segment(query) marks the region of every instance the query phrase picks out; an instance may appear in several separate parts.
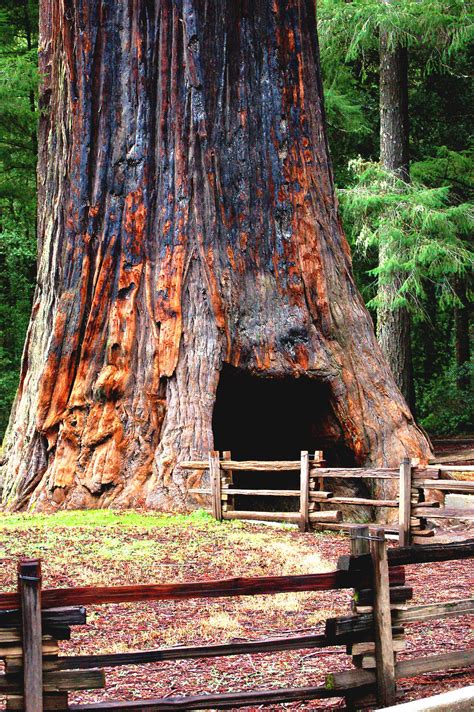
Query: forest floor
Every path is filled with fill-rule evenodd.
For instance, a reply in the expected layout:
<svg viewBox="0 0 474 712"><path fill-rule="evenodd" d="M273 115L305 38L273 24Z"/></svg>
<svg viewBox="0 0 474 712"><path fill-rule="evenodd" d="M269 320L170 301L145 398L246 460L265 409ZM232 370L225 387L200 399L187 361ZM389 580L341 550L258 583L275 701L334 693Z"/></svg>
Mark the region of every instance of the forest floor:
<svg viewBox="0 0 474 712"><path fill-rule="evenodd" d="M474 463L474 436L461 436L463 437L439 438L433 438L432 442L434 449L436 462L447 464L464 464L469 465Z"/></svg>
<svg viewBox="0 0 474 712"><path fill-rule="evenodd" d="M15 588L16 562L20 556L42 556L44 587L96 584L113 585L156 582L164 583L229 577L310 573L333 570L339 555L349 552L349 538L325 533L302 534L290 527L238 523L217 523L201 511L187 517L95 511L61 513L50 517L38 515L0 516L0 591L9 591ZM217 643L279 635L321 632L325 618L350 613L350 590L266 596L108 605L88 608L88 624L73 629L71 641L60 643L63 654L78 654L125 651L165 646ZM326 673L352 667L343 647L326 650L307 650L211 659L175 661L106 670L107 690L70 695L75 702L174 696L209 692L313 685L323 683ZM414 604L469 597L474 567L472 560L407 567L407 583L414 586ZM468 646L470 617L407 625L407 649L400 657L417 657L456 650ZM415 699L473 682L468 670L448 674L424 675L398 683L402 700ZM345 708L342 699L278 705L278 709L321 710Z"/></svg>

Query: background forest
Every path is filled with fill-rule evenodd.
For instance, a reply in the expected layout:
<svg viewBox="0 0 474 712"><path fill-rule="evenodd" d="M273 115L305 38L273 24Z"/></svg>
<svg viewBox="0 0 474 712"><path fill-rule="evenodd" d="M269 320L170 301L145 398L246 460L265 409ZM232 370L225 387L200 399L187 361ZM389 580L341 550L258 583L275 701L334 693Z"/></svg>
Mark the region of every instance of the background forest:
<svg viewBox="0 0 474 712"><path fill-rule="evenodd" d="M357 280L376 324L381 324L387 312L403 315L409 330L390 332L396 349L405 350L412 365L407 370L409 396L420 422L432 434L472 432L474 410L472 348L472 227L474 175L471 133L473 20L470 3L459 0L318 0L318 23L330 149L345 229L351 244ZM4 433L17 384L22 350L35 284L36 127L39 108L37 100L38 0L0 0L0 438ZM405 63L404 81L408 97L406 130L409 141L409 167L402 176L390 175L381 159L380 116L384 109L381 90L382 51L399 51Z"/></svg>

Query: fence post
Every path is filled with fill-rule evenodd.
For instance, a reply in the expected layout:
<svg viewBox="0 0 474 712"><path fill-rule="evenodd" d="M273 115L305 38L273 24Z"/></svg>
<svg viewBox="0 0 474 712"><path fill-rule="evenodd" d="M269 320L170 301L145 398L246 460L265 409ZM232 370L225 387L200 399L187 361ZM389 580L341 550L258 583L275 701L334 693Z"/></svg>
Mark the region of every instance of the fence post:
<svg viewBox="0 0 474 712"><path fill-rule="evenodd" d="M369 533L369 529L368 525L360 525L352 528L350 532L351 546L351 556L354 557L370 553ZM353 710L365 706L364 703L368 701L366 693L358 694L346 695L345 699L347 710ZM358 667L358 660L362 657L359 653L354 653L353 644L348 644L347 649L348 654L352 654L352 660L355 666ZM354 591L352 603L352 609L357 615L357 609L359 605L359 588L354 587Z"/></svg>
<svg viewBox="0 0 474 712"><path fill-rule="evenodd" d="M321 502L318 501L317 492L324 490L323 478L316 475L317 469L321 466L321 462L323 458L323 451L315 451L313 462L310 463L310 467L309 482L309 489L310 493L309 498L309 518L313 512L321 510ZM309 524L309 528L311 528L311 521ZM311 495L315 495L312 498Z"/></svg>
<svg viewBox="0 0 474 712"><path fill-rule="evenodd" d="M26 560L20 562L18 566L18 588L21 605L22 629L23 665L24 688L23 695L25 712L43 712L43 681L42 658L42 632L41 609L41 562L37 560Z"/></svg>
<svg viewBox="0 0 474 712"><path fill-rule="evenodd" d="M361 525L352 528L350 533L351 541L351 556L358 556L370 553L369 533L369 529L368 525Z"/></svg>
<svg viewBox="0 0 474 712"><path fill-rule="evenodd" d="M232 488L233 484L233 471L229 470L221 471L222 494L221 498L223 502L222 508L223 512L235 509L234 504L234 495L229 495L226 491L229 487ZM222 459L226 461L232 460L231 451L222 451Z"/></svg>
<svg viewBox="0 0 474 712"><path fill-rule="evenodd" d="M321 467L324 462L324 455L323 451L319 450L318 450L314 452L314 463L316 468ZM320 491L324 490L324 481L323 477L319 477L318 480L318 488Z"/></svg>
<svg viewBox="0 0 474 712"><path fill-rule="evenodd" d="M211 493L212 505L212 513L216 520L221 521L222 519L222 502L221 493L222 495L221 473L219 455L219 451L209 451L209 469Z"/></svg>
<svg viewBox="0 0 474 712"><path fill-rule="evenodd" d="M370 544L373 567L374 587L374 601L373 612L375 636L375 649L378 704L383 707L395 704L396 696L395 667L393 645L390 600L389 574L386 541L384 529L380 527L372 529L372 536Z"/></svg>
<svg viewBox="0 0 474 712"><path fill-rule="evenodd" d="M300 468L300 512L299 529L303 532L308 531L309 527L309 455L308 451L301 451Z"/></svg>
<svg viewBox="0 0 474 712"><path fill-rule="evenodd" d="M412 464L409 458L404 458L400 464L399 487L399 547L410 546L411 499Z"/></svg>

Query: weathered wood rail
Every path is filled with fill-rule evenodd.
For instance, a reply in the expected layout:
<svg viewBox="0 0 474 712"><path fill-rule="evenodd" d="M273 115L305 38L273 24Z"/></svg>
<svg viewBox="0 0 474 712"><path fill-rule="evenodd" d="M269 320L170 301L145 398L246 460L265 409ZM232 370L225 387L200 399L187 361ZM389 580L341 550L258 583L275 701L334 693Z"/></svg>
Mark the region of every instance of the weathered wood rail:
<svg viewBox="0 0 474 712"><path fill-rule="evenodd" d="M244 520L286 522L298 524L302 532L313 528L349 531L357 526L357 522L344 522L340 505L398 509L398 523L386 523L385 531L390 534L398 534L400 546L416 543L424 543L426 537L434 536L434 530L426 527L426 519L474 519L474 509L459 509L440 506L439 502L426 500L426 493L433 490L444 492L474 494L474 466L432 465L421 467L413 465L409 459L403 460L399 468L326 468L322 451L317 451L311 459L307 451L302 451L300 461L239 461L231 459L231 454L226 451L221 459L218 452L212 450L207 461L188 461L179 463L184 470L208 471L210 484L208 488L189 488L189 494L210 497L212 515L219 520ZM398 482L399 494L396 499L378 499L366 497L350 497L334 495L331 491L331 480L342 479L392 480ZM233 472L273 472L292 471L300 473L300 489L252 489L233 486ZM236 510L236 499L238 497L280 497L299 498L300 504L298 512ZM456 473L467 474L471 479L453 479ZM329 505L331 509L320 509Z"/></svg>
<svg viewBox="0 0 474 712"><path fill-rule="evenodd" d="M0 694L7 695L7 709L40 712L48 710L86 712L105 710L133 710L222 709L256 704L269 705L331 697L345 697L353 705L366 704L368 695L375 695L379 704L388 705L395 701L396 680L425 672L463 668L474 664L474 651L468 650L398 662L395 655L404 648L404 624L474 613L474 599L442 602L410 607L406 605L413 595L412 588L405 585L404 564L471 558L474 554L474 540L446 545L387 549L383 529L360 526L351 532L351 554L340 558L337 568L332 572L299 576L272 576L214 581L110 587L88 587L42 590L40 561L20 562L17 592L0 593L0 657L5 663L5 673L0 675ZM100 604L209 597L274 594L284 592L336 590L342 588L354 588L352 615L328 619L323 633L215 644L87 655L60 655L59 642L70 637L71 627L86 623L86 610L81 604ZM73 705L68 702L69 691L105 688L104 667L143 664L167 660L203 658L329 647L344 646L356 668L328 675L324 685L303 688L273 689L124 702L120 701Z"/></svg>

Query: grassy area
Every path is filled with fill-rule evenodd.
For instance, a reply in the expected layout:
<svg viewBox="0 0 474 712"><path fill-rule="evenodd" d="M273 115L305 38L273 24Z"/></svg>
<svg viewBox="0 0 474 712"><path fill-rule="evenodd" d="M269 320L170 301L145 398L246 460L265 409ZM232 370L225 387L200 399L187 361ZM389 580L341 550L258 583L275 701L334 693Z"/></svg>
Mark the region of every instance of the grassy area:
<svg viewBox="0 0 474 712"><path fill-rule="evenodd" d="M21 556L42 557L44 587L180 582L235 577L313 573L334 569L338 556L349 551L349 538L326 533L303 534L294 528L237 522L217 522L207 513L199 511L189 515L169 515L129 511L62 511L54 515L32 514L0 515L0 591L15 590L17 561ZM91 654L101 652L118 652L178 645L193 645L321 631L327 617L349 614L351 592L346 590L237 597L87 606L87 625L75 627L70 641L61 642L62 654ZM72 701L143 698L195 693L202 691L297 686L322 683L325 673L348 667L344 650L326 651L285 651L270 655L243 656L199 661L173 661L151 665L107 670L107 692L73 694ZM458 621L457 628L450 619L441 637L440 626L424 628L415 636L413 645L419 650L426 648L427 654L446 651L443 641L450 637L459 648L467 636L468 622ZM425 576L416 589L419 604L437 599L439 584L437 576L440 565L417 571L416 576ZM447 586L442 595L459 598L461 584L468 590L467 575L461 576L467 562L455 562L454 572L446 576ZM296 705L295 709L323 709L312 705ZM453 561L445 564L446 572L453 570Z"/></svg>
<svg viewBox="0 0 474 712"><path fill-rule="evenodd" d="M92 511L64 511L53 515L35 514L0 515L0 589L11 590L16 586L16 560L22 556L43 558L44 587L79 585L119 585L131 583L172 582L246 576L300 574L332 569L333 565L320 554L318 543L325 541L321 535L307 536L288 526L272 527L234 522L218 522L201 510L188 515L169 515L127 511L96 510ZM134 646L149 646L150 642L170 645L195 641L247 636L254 631L257 619L261 621L262 633L287 627L294 618L304 626L315 624L328 614L327 604L315 609L316 596L310 592L206 601L157 603L140 606L124 606ZM90 607L88 620L99 626L94 635L102 649L126 649L131 639L120 635L114 641L106 639L107 631L100 628L110 609ZM153 618L144 625L141 616L151 606ZM85 636L81 650L90 649L90 636ZM153 624L157 615L166 617L157 628Z"/></svg>
<svg viewBox="0 0 474 712"><path fill-rule="evenodd" d="M232 522L218 522L201 510L188 515L170 515L130 511L95 510L91 511L65 511L50 515L28 513L0 516L0 590L8 591L16 588L17 559L24 556L42 558L44 587L178 582L237 577L310 573L332 569L335 564L322 553L328 542L323 534L305 535L294 528ZM115 652L166 646L200 644L277 635L283 632L304 631L319 625L329 615L348 610L348 592L302 593L264 596L166 601L87 607L87 625L74 628L71 641L60 643L63 653ZM145 697L167 695L173 690L189 693L197 690L265 686L270 675L274 677L273 684L284 686L289 675L296 674L295 682L303 685L306 677L298 662L301 654L290 651L276 656L265 656L259 663L247 656L237 662L233 659L198 662L181 661L129 670L125 679L121 668L107 671L108 693L85 694L84 699L124 696ZM84 698L78 693L76 701Z"/></svg>
<svg viewBox="0 0 474 712"><path fill-rule="evenodd" d="M10 514L0 514L0 529L23 529L35 527L54 527L58 528L67 527L134 527L145 529L159 527L189 526L193 524L209 526L218 525L211 515L203 510L198 510L188 515L176 514L149 513L131 510L123 512L106 509L98 509L96 510L87 510L63 511L53 514L32 513Z"/></svg>
<svg viewBox="0 0 474 712"><path fill-rule="evenodd" d="M77 584L104 583L123 572L115 569L122 561L127 563L127 578L138 582L149 576L150 566L157 567L173 574L174 579L192 578L195 574L218 577L229 574L229 566L233 567L233 575L251 571L251 575L303 573L325 570L327 566L313 545L308 546L308 538L299 536L296 531L287 527L272 527L245 525L240 522L219 523L203 510L187 515L169 515L129 511L93 510L89 511L66 511L51 515L31 514L0 515L0 557L6 561L23 556L44 558L45 577L62 567Z"/></svg>

